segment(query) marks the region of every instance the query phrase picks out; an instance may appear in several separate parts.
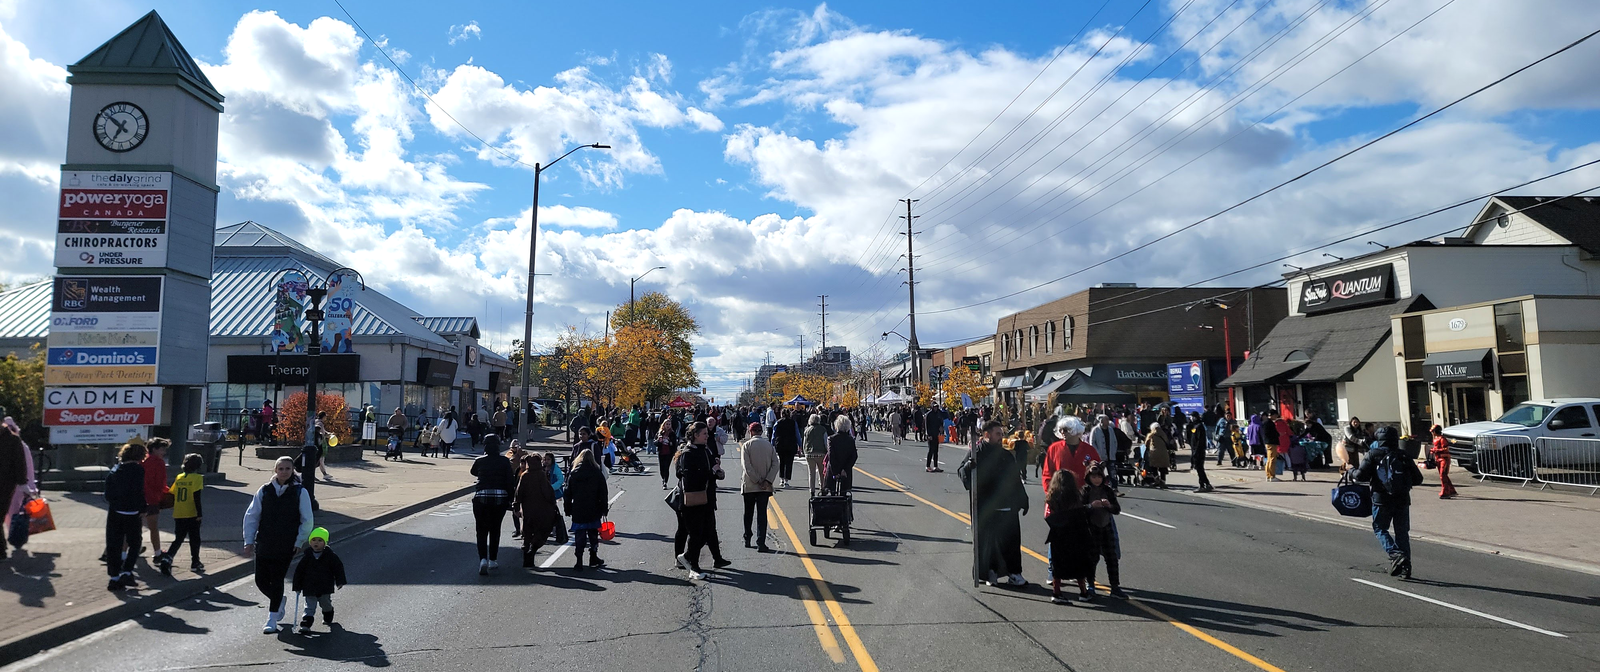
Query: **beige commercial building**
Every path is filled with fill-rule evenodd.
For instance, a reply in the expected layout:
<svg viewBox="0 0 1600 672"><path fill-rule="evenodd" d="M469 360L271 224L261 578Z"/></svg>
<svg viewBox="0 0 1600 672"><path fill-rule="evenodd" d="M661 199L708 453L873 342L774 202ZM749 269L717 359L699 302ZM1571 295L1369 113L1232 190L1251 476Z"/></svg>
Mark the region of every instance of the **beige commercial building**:
<svg viewBox="0 0 1600 672"><path fill-rule="evenodd" d="M1530 295L1393 316L1391 323L1395 334L1393 354L1401 416L1410 419L1410 430L1420 435L1431 423L1448 426L1497 418L1515 405L1528 400L1600 395L1600 296L1542 296Z"/></svg>

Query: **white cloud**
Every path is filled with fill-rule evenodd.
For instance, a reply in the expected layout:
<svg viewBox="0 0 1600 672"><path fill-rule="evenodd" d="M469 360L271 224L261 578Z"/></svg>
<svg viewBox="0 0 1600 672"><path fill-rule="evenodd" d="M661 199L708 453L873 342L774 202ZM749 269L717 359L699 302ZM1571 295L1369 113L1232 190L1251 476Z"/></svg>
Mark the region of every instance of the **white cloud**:
<svg viewBox="0 0 1600 672"><path fill-rule="evenodd" d="M0 105L0 149L0 197L7 205L0 217L0 230L11 243L0 247L0 284L50 274L52 266L54 202L59 179L59 167L65 151L68 92L65 68L31 56L28 47L10 36L0 24ZM15 11L13 6L0 6L6 16Z"/></svg>
<svg viewBox="0 0 1600 672"><path fill-rule="evenodd" d="M474 20L464 25L452 25L448 31L448 41L450 45L454 45L460 42L470 39L481 39L482 35L482 31L477 22Z"/></svg>
<svg viewBox="0 0 1600 672"><path fill-rule="evenodd" d="M590 56L563 72L503 73L469 63L423 71L422 81L439 105L494 145L486 150L369 52L351 26L327 17L297 26L268 11L241 16L210 76L227 97L218 174L226 202L363 271L374 285L424 312L448 313L489 303L484 325L501 346L519 336L529 234L527 209L483 213L478 198L489 186L460 177L479 163L548 162L574 143L606 142L612 151L583 151L567 159L583 183L624 195L628 176L666 171L646 140L658 129L689 131L750 175L731 182L763 191L773 207L744 212L679 208L659 222L625 221L601 207L546 204L541 213L537 283L536 341L545 342L564 324L599 326L605 311L626 300L628 279L662 264L638 289L664 289L694 310L705 326L699 362L720 399L768 352L789 361L797 333L815 343L814 293L829 293L829 341L864 349L903 316L901 197L916 189L919 308L927 313L1010 291L1074 271L1203 217L1374 136L1378 123L1340 116L1379 105L1428 108L1508 71L1569 38L1551 17L1586 15L1581 0L1461 0L1261 127L1241 129L1437 7L1390 3L1232 111L1218 107L1351 16L1345 5L1331 4L1226 81L1207 84L1309 5L1273 0L1264 13L1202 59L1200 55L1247 14L1223 20L1188 47L1196 68L1139 83L1143 68L1115 65L1142 45L1124 36L1091 60L1106 31L1070 44L1034 87L948 168L939 169L1041 71L1053 50L972 49L900 29L860 26L826 7L756 13L741 24L746 56L696 82L692 101L672 87L674 64L665 54ZM1585 69L1595 53L1587 46L1521 76L1492 96L1389 140L1296 185L1140 254L1030 294L971 310L921 316L918 335L931 342L993 331L995 316L1103 281L1179 284L1600 155L1580 132L1524 128L1522 113L1543 108L1591 112L1599 105ZM29 273L51 250L37 223L48 220L65 133L65 73L0 32L0 113L34 126L1 131L0 194L10 204L0 226L21 242L0 250L1 279ZM1228 3L1199 0L1139 60L1151 66ZM1434 233L1466 218L1458 212L1381 236L1383 243ZM1591 174L1549 184L1541 193L1567 193L1600 179ZM976 158L1037 106L1038 113L981 160ZM719 168L682 184L726 185ZM1081 65L1082 71L1050 101L1044 97ZM1270 279L1271 268L1237 282ZM739 117L717 117L733 104Z"/></svg>
<svg viewBox="0 0 1600 672"><path fill-rule="evenodd" d="M618 225L618 219L614 214L588 207L570 207L562 205L540 207L540 226L614 230Z"/></svg>

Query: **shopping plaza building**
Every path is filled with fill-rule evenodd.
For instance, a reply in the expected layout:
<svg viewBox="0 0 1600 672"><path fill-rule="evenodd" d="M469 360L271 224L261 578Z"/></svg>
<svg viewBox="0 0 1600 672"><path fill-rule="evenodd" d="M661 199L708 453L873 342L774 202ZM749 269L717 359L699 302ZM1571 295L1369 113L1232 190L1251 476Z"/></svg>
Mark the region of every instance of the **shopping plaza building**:
<svg viewBox="0 0 1600 672"><path fill-rule="evenodd" d="M1053 392L1078 373L1099 384L1132 394L1138 402L1156 404L1169 402L1168 365L1175 362L1200 362L1208 381L1225 378L1230 348L1234 364L1242 363L1253 339L1286 315L1283 291L1260 288L1141 288L1128 283L1093 287L1038 306L998 318L992 356L997 402L1020 414L1026 407L1048 405ZM1214 403L1215 396L1207 396L1204 403Z"/></svg>
<svg viewBox="0 0 1600 672"><path fill-rule="evenodd" d="M425 316L369 286L355 294L350 353L318 356L318 391L342 395L352 410L371 402L385 417L398 406L411 418L435 418L446 408L486 413L510 391L512 362L480 345L477 318L468 316ZM309 354L276 352L272 344L275 287L286 271L297 271L318 285L343 265L264 225L249 221L216 229L213 265L209 349L197 355L206 357L205 409L207 418L235 427L241 409L259 409L265 400L279 401L305 388ZM0 293L0 353L24 353L45 341L50 321L51 282L44 281Z"/></svg>
<svg viewBox="0 0 1600 672"><path fill-rule="evenodd" d="M1289 316L1274 326L1245 364L1221 384L1238 389L1235 411L1242 417L1272 409L1294 419L1319 418L1331 429L1354 418L1421 436L1433 422L1446 425L1493 418L1523 400L1600 394L1600 302L1588 299L1600 294L1600 201L1590 198L1509 197L1491 198L1459 235L1414 242L1286 274Z"/></svg>

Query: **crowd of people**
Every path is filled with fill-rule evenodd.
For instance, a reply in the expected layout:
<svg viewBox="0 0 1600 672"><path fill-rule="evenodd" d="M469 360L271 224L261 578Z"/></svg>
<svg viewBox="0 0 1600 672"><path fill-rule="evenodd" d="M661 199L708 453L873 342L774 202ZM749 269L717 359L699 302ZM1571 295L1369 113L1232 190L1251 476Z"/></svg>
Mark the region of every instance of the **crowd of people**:
<svg viewBox="0 0 1600 672"><path fill-rule="evenodd" d="M733 564L723 553L716 519L719 483L729 478L723 462L739 465L743 545L768 553L767 508L775 492L792 487L794 460L803 455L811 494L846 494L861 442L872 430L886 433L892 443L927 442L926 471L939 473L939 444L963 441L970 449L956 472L971 497L974 582L981 584L1023 587L1020 517L1030 513L1029 466L1043 491L1051 600L1066 605L1075 586L1077 601L1095 601L1098 566L1104 563L1110 597L1123 599L1117 514L1123 485L1163 487L1181 449L1187 449L1202 492L1213 489L1203 470L1214 452L1217 466L1228 456L1235 467L1263 470L1274 481L1283 462L1297 479L1305 475L1309 453L1322 451L1355 481L1372 483L1373 528L1396 576L1410 577L1409 490L1422 482L1421 471L1400 445L1393 427L1375 429L1352 418L1336 450L1320 421L1292 423L1270 411L1252 416L1242 429L1223 405L1190 414L1168 406L1058 406L1032 430L1011 426L990 406L957 411L909 406L846 409L775 405L652 409L594 406L580 409L566 426L571 447L564 451L530 451L502 429L485 433L469 474L476 480L471 500L479 575L497 571L503 521L509 512L527 569L546 545L571 546L575 571L605 566L598 552L611 501L607 476L654 455L675 521L671 559L693 581L707 578L702 553L710 553L712 571ZM333 623L332 593L346 584L344 568L324 529L316 526L315 471L323 468L318 440L298 457L279 458L272 477L255 492L243 520L244 556L254 558L256 586L268 600L267 633L290 624L283 583L298 556L290 587L306 603L298 627L306 632L320 609L324 624ZM154 552L152 565L169 576L177 553L189 543L192 572L203 571L200 555L204 484L201 455L185 455L180 473L167 479L166 438L124 444L106 478L106 565L111 592L138 585L133 574L146 532ZM27 454L14 429L0 430L0 478L14 490L31 486L20 468ZM1449 448L1435 426L1428 456L1438 463L1445 499L1455 495L1448 478ZM423 432L443 454L454 440L454 408ZM170 547L161 546L160 511L172 509L176 531ZM392 433L404 432L406 419L397 409L388 426Z"/></svg>

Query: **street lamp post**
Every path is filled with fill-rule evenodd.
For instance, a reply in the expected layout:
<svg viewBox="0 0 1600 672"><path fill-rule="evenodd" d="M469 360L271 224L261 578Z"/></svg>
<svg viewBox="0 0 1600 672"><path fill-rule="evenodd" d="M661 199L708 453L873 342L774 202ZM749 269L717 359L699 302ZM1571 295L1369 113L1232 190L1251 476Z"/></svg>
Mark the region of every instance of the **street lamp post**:
<svg viewBox="0 0 1600 672"><path fill-rule="evenodd" d="M307 295L311 304L304 312L304 316L310 327L309 341L307 345L308 362L306 388L307 401L306 406L304 440L314 445L316 440L317 392L318 364L322 350L321 343L320 324L325 318L325 313L320 304L328 294L328 280L337 275L353 275L358 280L360 288L364 291L364 278L355 270L346 267L342 267L329 273L321 287L314 286L315 278L308 279ZM297 269L284 269L288 272Z"/></svg>
<svg viewBox="0 0 1600 672"><path fill-rule="evenodd" d="M634 284L655 270L663 270L667 267L662 266L658 266L650 269L638 277L630 278L630 290L629 315L629 323L632 324L635 316L634 311L634 304L635 300L634 291Z"/></svg>
<svg viewBox="0 0 1600 672"><path fill-rule="evenodd" d="M519 427L523 444L531 440L531 425L529 421L530 405L530 371L529 362L531 351L531 337L533 317L533 290L534 286L537 254L537 211L539 204L539 191L542 172L578 150L587 148L600 149L610 149L609 145L596 143L574 147L548 164L535 163L535 179L530 231L530 252L522 359L523 363L520 383L521 389L521 403Z"/></svg>
<svg viewBox="0 0 1600 672"><path fill-rule="evenodd" d="M1225 367L1226 373L1230 378L1233 373L1231 342L1228 315L1229 306L1225 302L1215 299L1208 299L1189 306L1186 310L1199 306L1223 309L1223 330L1225 354ZM1228 387L1228 412L1231 417L1235 412L1235 387Z"/></svg>

